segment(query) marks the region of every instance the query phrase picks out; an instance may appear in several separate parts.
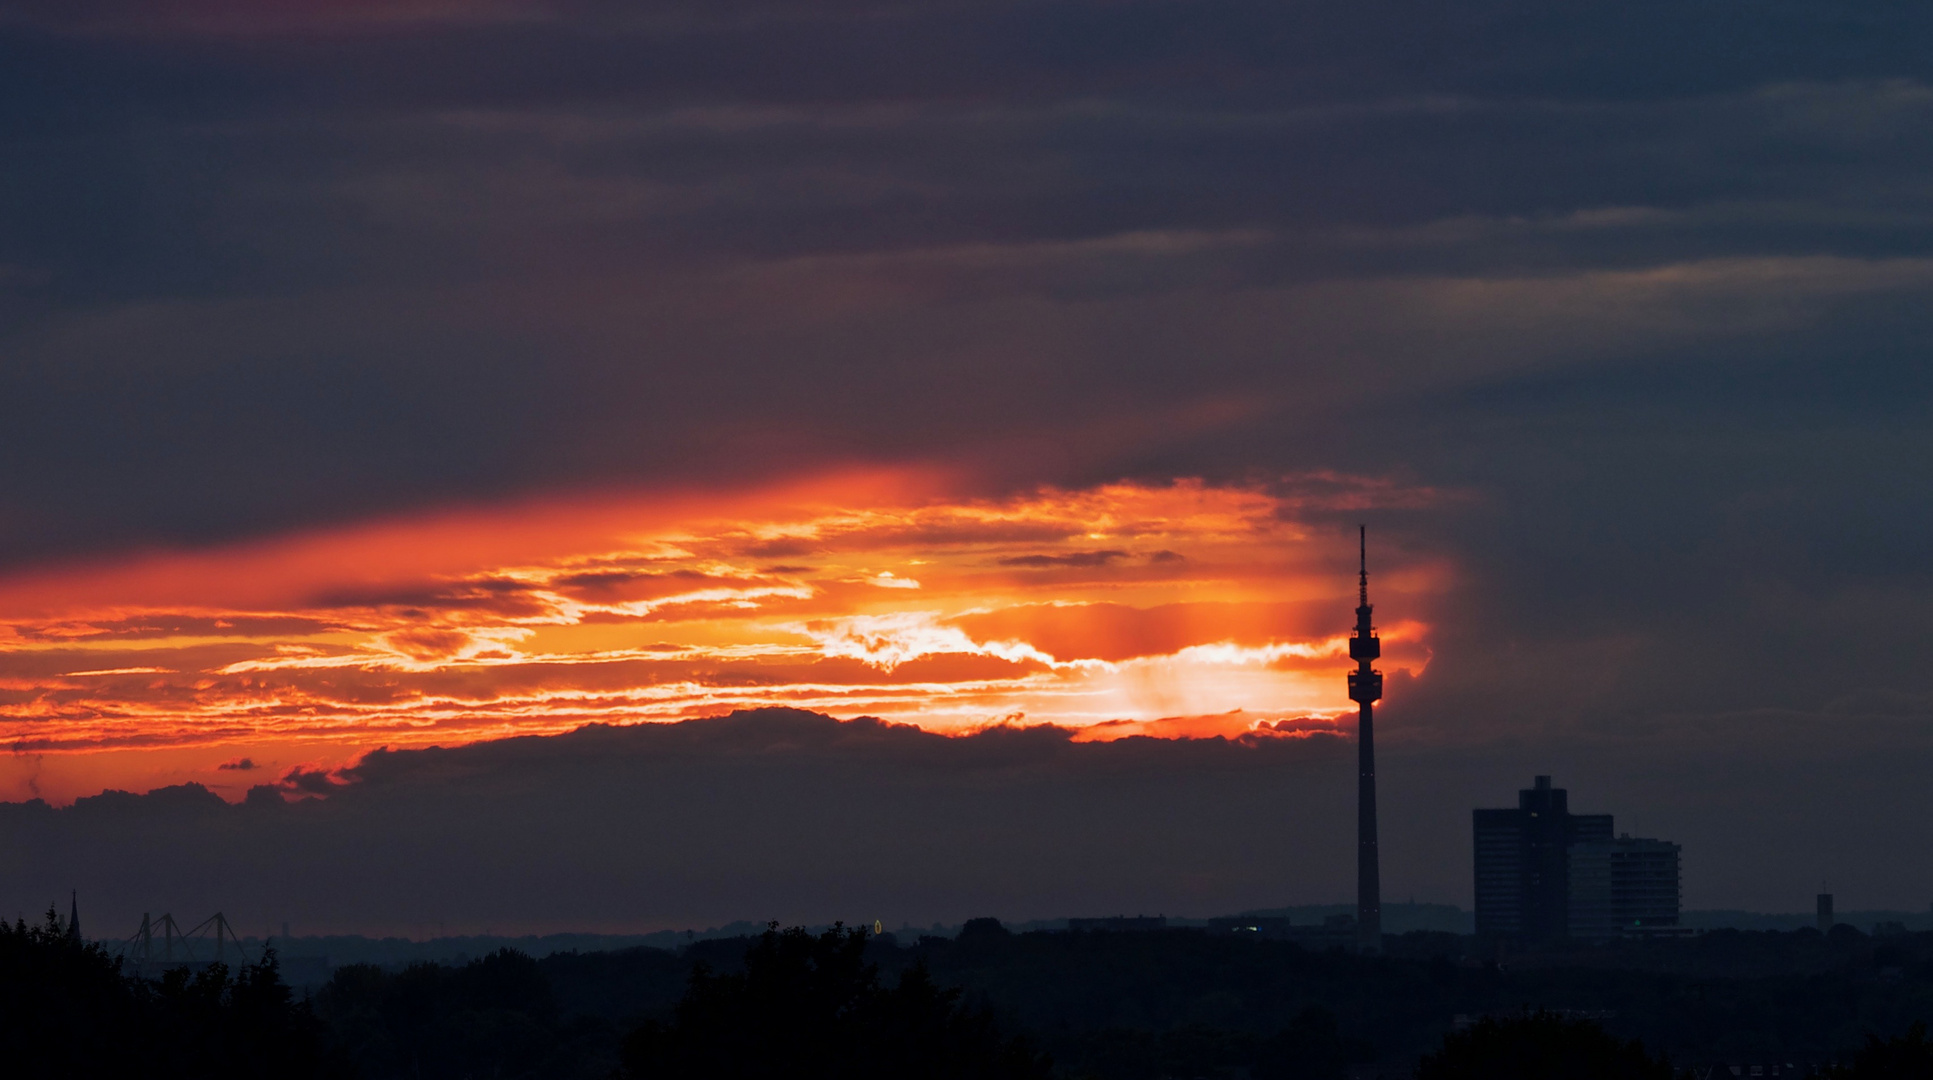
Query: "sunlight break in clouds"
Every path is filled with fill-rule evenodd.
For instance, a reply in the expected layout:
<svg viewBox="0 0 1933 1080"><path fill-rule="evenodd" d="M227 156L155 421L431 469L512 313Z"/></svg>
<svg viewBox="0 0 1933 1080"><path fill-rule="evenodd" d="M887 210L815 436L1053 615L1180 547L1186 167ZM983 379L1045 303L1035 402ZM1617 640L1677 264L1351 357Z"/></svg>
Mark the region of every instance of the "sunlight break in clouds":
<svg viewBox="0 0 1933 1080"><path fill-rule="evenodd" d="M1052 723L1085 729L1084 737L1305 732L1348 710L1339 673L1351 603L1346 544L1303 523L1312 512L1428 501L1430 493L1328 475L1262 489L1187 482L1039 491L998 500L933 497L943 481L902 472L843 477L735 497L583 500L337 530L219 552L151 557L0 582L0 722L15 750L14 785L62 799L109 787L197 780L238 797L245 779L219 767L243 754L273 773L343 764L370 749L564 731L582 724L672 720L767 704L880 716L937 730L966 730L992 723ZM1385 626L1389 669L1422 670L1426 627L1398 617ZM1407 566L1378 577L1385 602L1442 588L1443 567Z"/></svg>

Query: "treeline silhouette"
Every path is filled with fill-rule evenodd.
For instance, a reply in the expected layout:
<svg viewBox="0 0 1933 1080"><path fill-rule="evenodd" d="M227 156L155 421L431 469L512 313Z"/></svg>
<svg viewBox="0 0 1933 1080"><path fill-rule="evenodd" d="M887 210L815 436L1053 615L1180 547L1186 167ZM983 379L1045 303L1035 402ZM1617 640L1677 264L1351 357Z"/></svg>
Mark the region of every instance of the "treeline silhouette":
<svg viewBox="0 0 1933 1080"><path fill-rule="evenodd" d="M849 930L770 929L759 937L699 942L678 953L650 948L532 958L507 949L464 963L342 967L311 996L290 994L273 962L132 979L105 950L67 938L51 915L44 926L0 925L0 1024L8 1076L500 1078L879 1077L1331 1080L1358 1073L1435 1080L1565 1077L1611 1080L1732 1075L1714 1062L1795 1065L1846 1080L1933 1080L1933 1053L1918 1022L1933 1016L1933 933L1876 939L1848 930L1710 936L1654 948L1488 962L1464 958L1473 943L1446 934L1390 938L1391 955L1375 959L1191 930L1012 934L994 920L973 920L956 939L925 937L909 943Z"/></svg>
<svg viewBox="0 0 1933 1080"><path fill-rule="evenodd" d="M667 1020L647 1020L625 1039L622 1051L624 1072L638 1080L727 1080L805 1075L877 1080L923 1077L952 1080L1050 1080L1052 1063L1024 1037L1004 1035L989 1010L962 1006L960 990L938 988L920 960L902 970L891 989L881 983L877 966L866 960L867 934L836 926L816 936L799 927L781 932L774 925L745 954L743 972L718 975L702 964L694 969L688 990Z"/></svg>
<svg viewBox="0 0 1933 1080"><path fill-rule="evenodd" d="M1675 1073L1668 1059L1651 1057L1641 1041L1617 1038L1592 1021L1541 1011L1500 1018L1484 1017L1467 1028L1445 1036L1441 1049L1422 1058L1416 1071L1416 1080L1674 1080Z"/></svg>
<svg viewBox="0 0 1933 1080"><path fill-rule="evenodd" d="M298 1000L279 978L274 956L232 970L218 963L193 973L179 968L153 980L125 977L119 960L102 947L69 936L51 909L42 925L0 923L0 1073L14 1077L147 1077L159 1080L226 1080L233 1078L284 1077L294 1080L349 1075L344 1061L327 1049L323 1028L306 1002Z"/></svg>

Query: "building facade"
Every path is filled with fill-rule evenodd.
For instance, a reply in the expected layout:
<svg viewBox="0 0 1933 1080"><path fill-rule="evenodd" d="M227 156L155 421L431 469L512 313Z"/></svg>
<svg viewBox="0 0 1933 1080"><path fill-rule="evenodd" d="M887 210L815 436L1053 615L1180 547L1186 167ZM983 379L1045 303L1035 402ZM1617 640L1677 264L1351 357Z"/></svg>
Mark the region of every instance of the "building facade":
<svg viewBox="0 0 1933 1080"><path fill-rule="evenodd" d="M1601 941L1622 937L1672 934L1679 931L1680 893L1680 846L1669 841L1625 836L1610 840L1587 841L1573 844L1569 853L1569 936L1578 940Z"/></svg>
<svg viewBox="0 0 1933 1080"><path fill-rule="evenodd" d="M1552 787L1548 776L1538 776L1532 788L1519 791L1519 805L1513 809L1478 809L1473 812L1473 838L1476 928L1479 935L1531 942L1558 941L1571 936L1571 853L1579 845L1613 841L1613 816L1570 814L1566 789Z"/></svg>

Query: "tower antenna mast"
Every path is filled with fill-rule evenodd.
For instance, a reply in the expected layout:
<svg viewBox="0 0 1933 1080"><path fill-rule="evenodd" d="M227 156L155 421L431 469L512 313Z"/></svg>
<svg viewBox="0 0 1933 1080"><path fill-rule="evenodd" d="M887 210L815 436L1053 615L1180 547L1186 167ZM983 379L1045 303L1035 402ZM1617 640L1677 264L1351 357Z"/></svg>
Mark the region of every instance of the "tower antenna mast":
<svg viewBox="0 0 1933 1080"><path fill-rule="evenodd" d="M1358 946L1362 952L1380 952L1381 945L1379 855L1377 829L1373 726L1373 703L1382 698L1382 674L1372 666L1380 654L1380 644L1372 622L1373 608L1368 599L1366 548L1366 526L1359 526L1359 602L1355 632L1349 643L1350 658L1359 666L1348 674L1349 697L1359 705L1358 848L1357 914Z"/></svg>

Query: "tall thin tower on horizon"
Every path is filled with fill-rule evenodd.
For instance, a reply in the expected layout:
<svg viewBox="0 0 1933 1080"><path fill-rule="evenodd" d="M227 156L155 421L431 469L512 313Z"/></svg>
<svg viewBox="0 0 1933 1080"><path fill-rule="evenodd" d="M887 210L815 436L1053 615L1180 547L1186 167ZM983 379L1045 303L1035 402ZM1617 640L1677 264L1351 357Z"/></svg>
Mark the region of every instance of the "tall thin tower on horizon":
<svg viewBox="0 0 1933 1080"><path fill-rule="evenodd" d="M1348 674L1349 697L1359 704L1358 902L1357 907L1358 945L1362 952L1379 952L1381 948L1379 859L1377 828L1373 728L1373 705L1382 695L1382 674L1372 666L1380 654L1380 644L1372 623L1373 608L1368 599L1366 560L1366 526L1358 526L1361 563L1356 627L1349 646L1350 658L1358 663L1358 669Z"/></svg>

